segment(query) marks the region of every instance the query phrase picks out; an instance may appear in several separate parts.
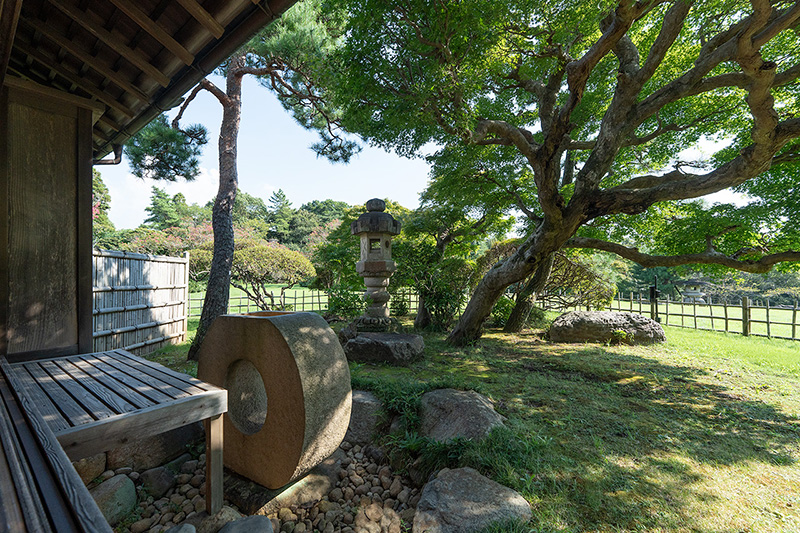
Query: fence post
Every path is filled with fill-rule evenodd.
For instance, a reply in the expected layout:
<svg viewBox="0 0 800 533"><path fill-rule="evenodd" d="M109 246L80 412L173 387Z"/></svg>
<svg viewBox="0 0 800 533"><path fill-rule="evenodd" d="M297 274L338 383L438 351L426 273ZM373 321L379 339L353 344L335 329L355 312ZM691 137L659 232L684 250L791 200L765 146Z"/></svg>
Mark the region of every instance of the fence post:
<svg viewBox="0 0 800 533"><path fill-rule="evenodd" d="M766 301L766 319L767 337L771 339L770 317L770 302L768 298Z"/></svg>
<svg viewBox="0 0 800 533"><path fill-rule="evenodd" d="M713 331L715 330L714 325L713 304L713 300L711 296L709 296L709 311L711 326L711 330Z"/></svg>
<svg viewBox="0 0 800 533"><path fill-rule="evenodd" d="M189 286L190 276L190 255L188 251L184 253L185 263L185 274L184 281L185 287L184 291L185 305L185 315L183 325L183 333L181 337L181 342L185 342L187 340L188 330L188 323L191 306Z"/></svg>
<svg viewBox="0 0 800 533"><path fill-rule="evenodd" d="M729 332L729 317L728 313L727 296L723 299L724 312L725 324L725 332Z"/></svg>
<svg viewBox="0 0 800 533"><path fill-rule="evenodd" d="M792 339L796 339L797 314L798 310L798 302L799 301L795 300L794 305L792 319Z"/></svg>
<svg viewBox="0 0 800 533"><path fill-rule="evenodd" d="M742 296L742 332L743 336L750 336L750 304L749 300L747 296Z"/></svg>

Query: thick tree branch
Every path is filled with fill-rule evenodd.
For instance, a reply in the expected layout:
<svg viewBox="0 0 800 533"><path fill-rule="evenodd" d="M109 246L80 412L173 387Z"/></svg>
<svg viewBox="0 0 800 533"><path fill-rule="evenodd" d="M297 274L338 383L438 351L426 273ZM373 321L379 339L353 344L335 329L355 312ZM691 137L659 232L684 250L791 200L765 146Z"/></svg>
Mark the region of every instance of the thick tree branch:
<svg viewBox="0 0 800 533"><path fill-rule="evenodd" d="M215 84L204 78L204 79L199 82L199 85L204 89L208 91L217 98L220 103L225 107L228 107L232 105L232 102L230 98L225 92L218 88Z"/></svg>
<svg viewBox="0 0 800 533"><path fill-rule="evenodd" d="M756 260L740 260L734 257L723 254L712 249L708 249L700 253L669 256L652 255L643 253L636 248L627 247L619 244L591 238L579 237L572 237L564 246L568 248L575 248L594 249L613 253L637 263L646 268L657 267L671 267L692 264L718 265L750 273L766 273L777 263L788 261L800 261L800 252L790 251L766 255Z"/></svg>
<svg viewBox="0 0 800 533"><path fill-rule="evenodd" d="M479 119L471 138L471 142L478 144L489 144L485 141L492 141L495 139L504 139L512 144L531 162L535 159L538 146L530 132L522 128L516 127L504 121L495 120ZM490 134L494 136L487 139ZM491 144L502 144L493 142Z"/></svg>

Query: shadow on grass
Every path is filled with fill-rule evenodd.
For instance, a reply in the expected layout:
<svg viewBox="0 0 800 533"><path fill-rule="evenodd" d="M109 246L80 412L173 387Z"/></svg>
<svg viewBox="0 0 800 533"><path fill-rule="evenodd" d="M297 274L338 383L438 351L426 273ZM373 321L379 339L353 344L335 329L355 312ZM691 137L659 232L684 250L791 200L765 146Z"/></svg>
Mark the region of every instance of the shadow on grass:
<svg viewBox="0 0 800 533"><path fill-rule="evenodd" d="M745 476L757 477L760 465L794 467L800 436L800 421L766 403L743 397L721 386L707 383L708 369L669 364L658 349L617 348L594 345L553 345L522 337L484 339L479 347L457 351L439 344L439 338L426 338L429 358L411 369L393 374L400 379L425 381L447 375L464 386L492 396L499 411L510 418L506 428L495 431L485 442L467 448L459 463L475 467L501 483L521 491L533 504L536 531L706 531L696 524L702 514L731 514L722 494L737 492L737 487L714 486L716 474L729 467L745 470ZM738 523L722 521L714 531L740 531Z"/></svg>

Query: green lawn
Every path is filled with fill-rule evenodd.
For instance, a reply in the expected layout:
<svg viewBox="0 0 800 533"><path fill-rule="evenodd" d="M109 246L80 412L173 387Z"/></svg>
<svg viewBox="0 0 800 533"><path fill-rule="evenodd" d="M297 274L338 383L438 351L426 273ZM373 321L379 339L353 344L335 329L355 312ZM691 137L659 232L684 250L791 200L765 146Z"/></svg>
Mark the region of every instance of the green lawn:
<svg viewBox="0 0 800 533"><path fill-rule="evenodd" d="M384 439L397 465L408 465L419 456L418 469L429 470L444 466L468 465L521 492L533 506L534 519L523 527L500 531L583 532L800 532L800 343L667 327L668 343L652 347L551 344L541 339L539 331L510 336L490 329L477 346L458 350L444 344L444 334L425 334L426 358L406 369L350 364L354 388L370 388L385 400L391 416L402 415L410 432ZM482 443L459 442L444 447L420 438L414 433L419 397L426 390L444 386L473 389L491 397L508 423ZM193 367L182 363L188 344L166 350L154 358L185 371Z"/></svg>

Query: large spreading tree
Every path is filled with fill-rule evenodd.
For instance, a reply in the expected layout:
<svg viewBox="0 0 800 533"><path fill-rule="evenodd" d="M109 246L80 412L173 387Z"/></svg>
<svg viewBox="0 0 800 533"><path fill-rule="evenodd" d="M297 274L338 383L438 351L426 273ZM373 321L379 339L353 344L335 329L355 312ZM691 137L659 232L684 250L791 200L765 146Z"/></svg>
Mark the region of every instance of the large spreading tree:
<svg viewBox="0 0 800 533"><path fill-rule="evenodd" d="M488 188L528 217L533 229L513 254L488 271L478 285L462 317L448 339L457 345L477 340L486 317L505 288L532 275L563 247L610 251L645 266L714 265L760 273L783 261L800 261L798 200L800 40L798 34L800 2L755 0L562 1L518 0L345 0L349 15L346 44L338 53L334 84L344 111L343 125L372 142L405 154L432 153L434 183L483 194ZM712 207L696 199L728 189L747 195L745 205L722 204Z"/></svg>

